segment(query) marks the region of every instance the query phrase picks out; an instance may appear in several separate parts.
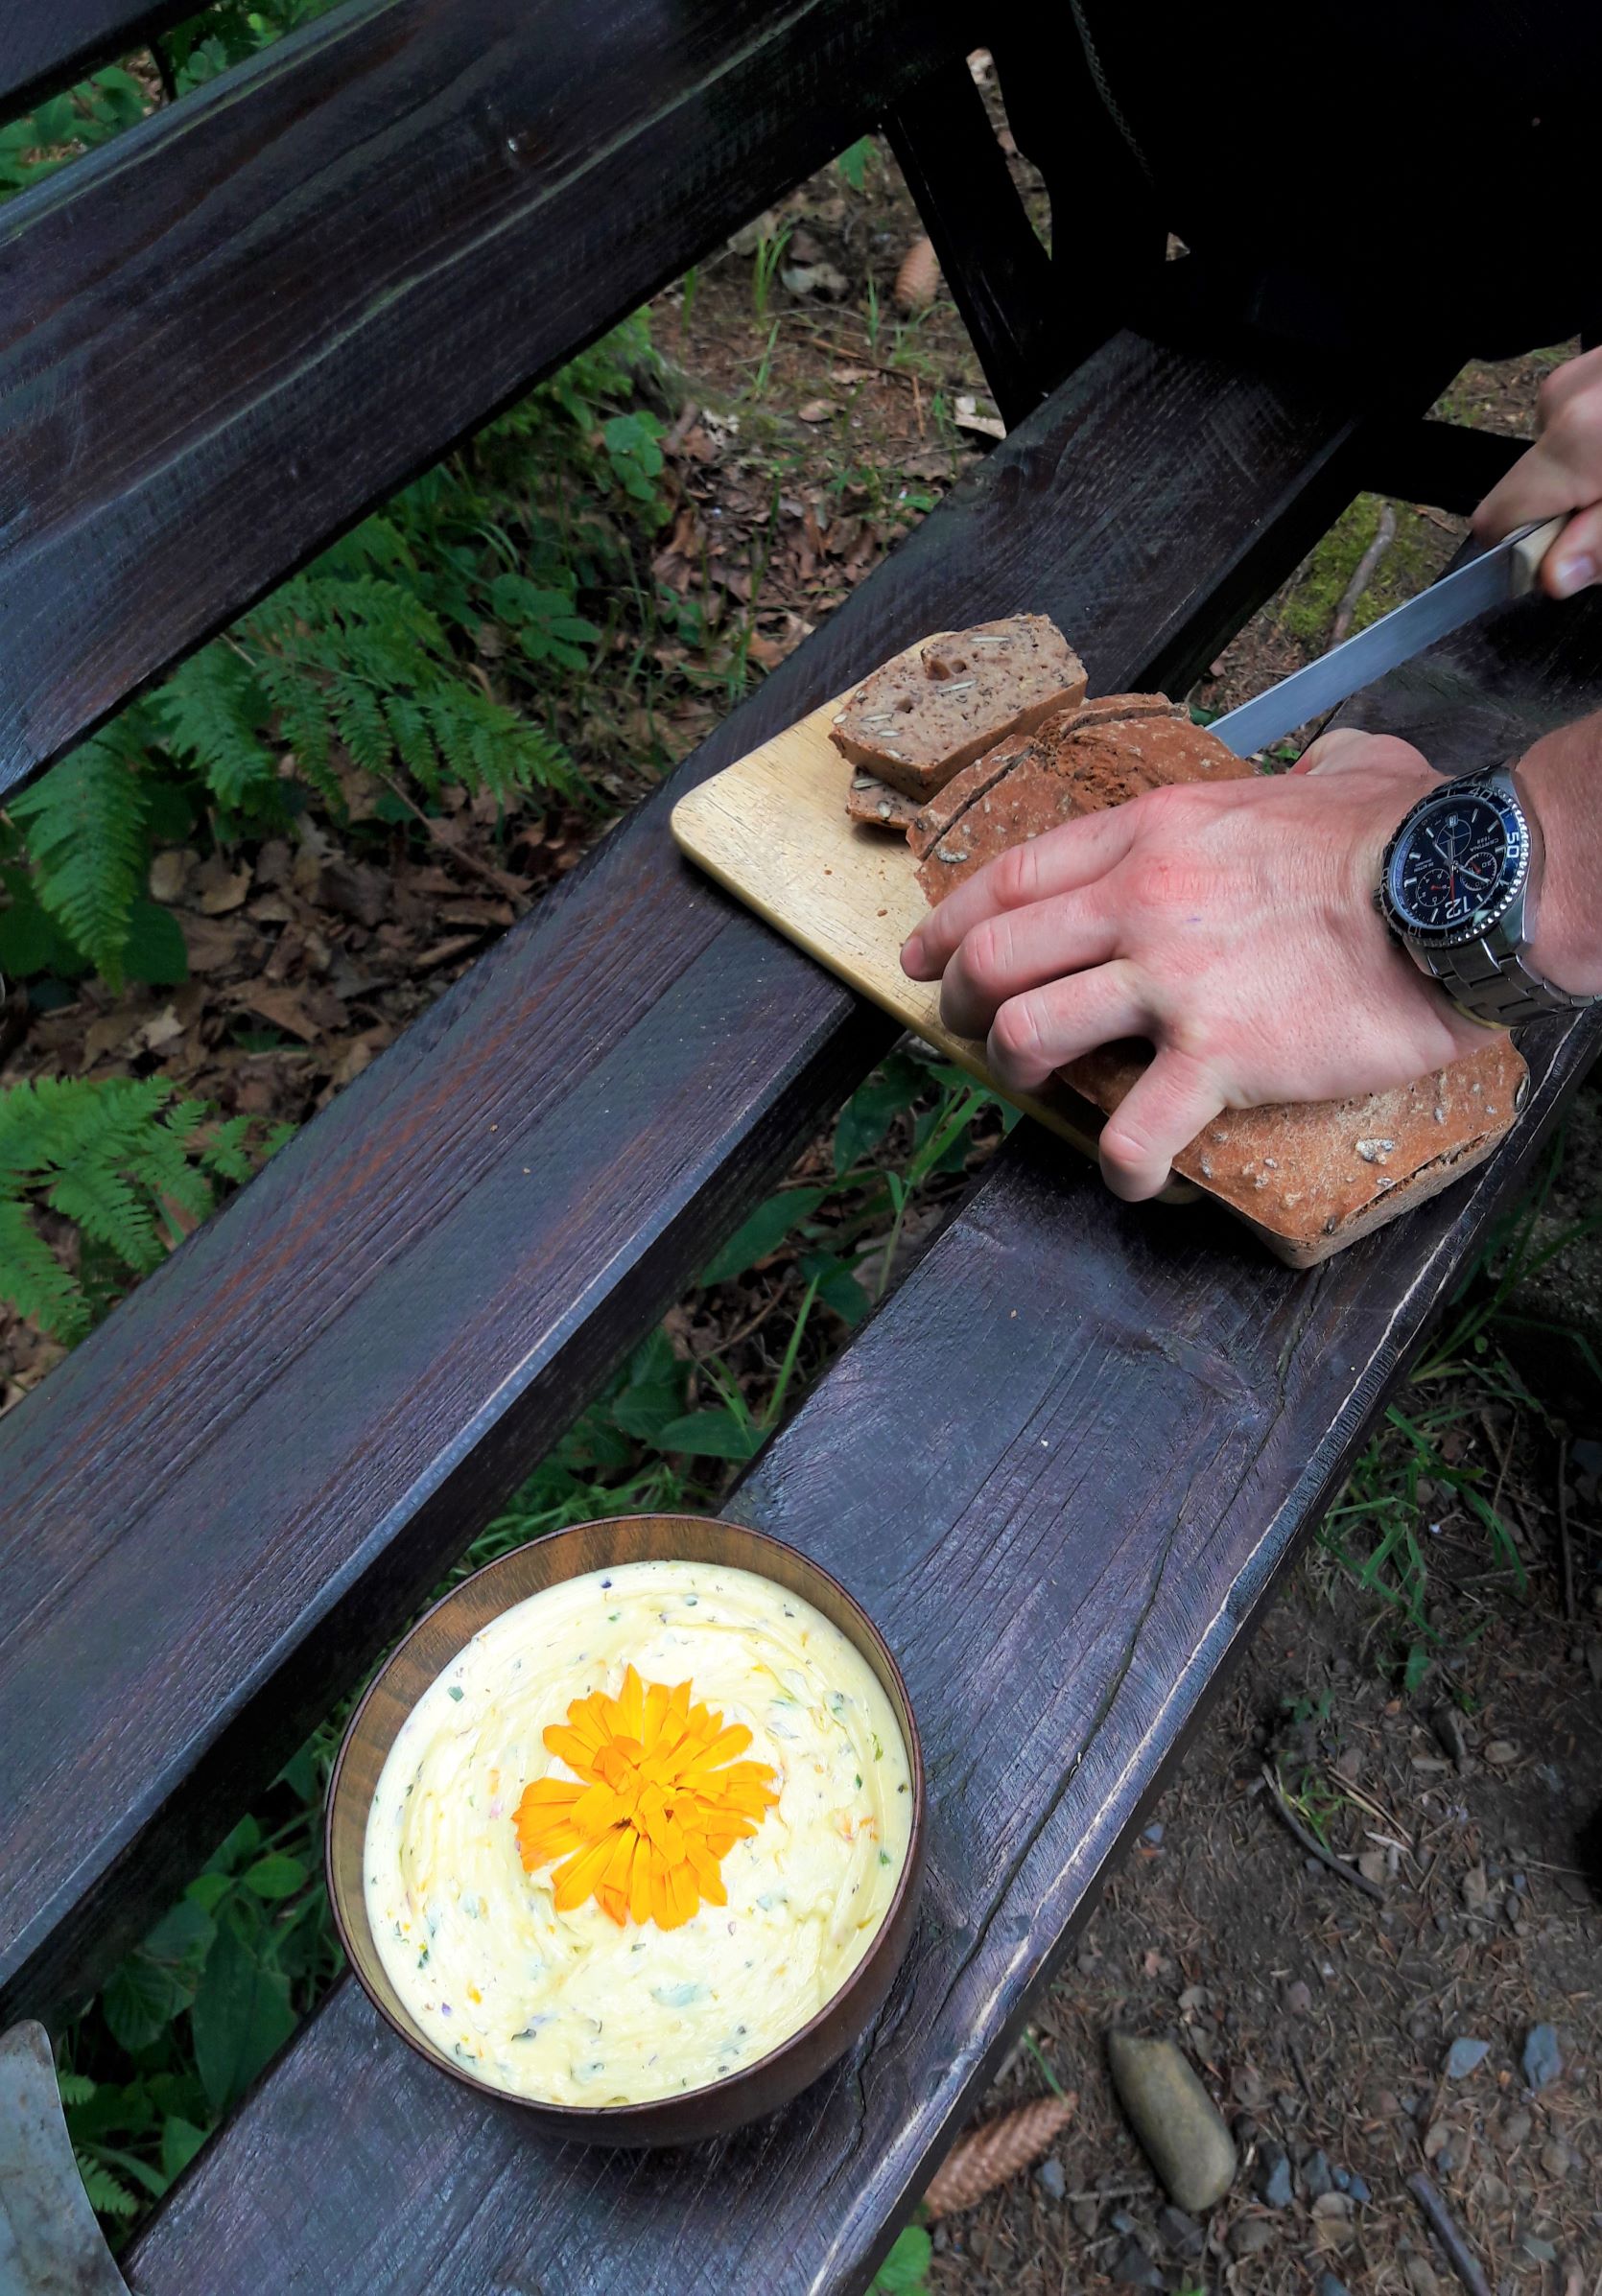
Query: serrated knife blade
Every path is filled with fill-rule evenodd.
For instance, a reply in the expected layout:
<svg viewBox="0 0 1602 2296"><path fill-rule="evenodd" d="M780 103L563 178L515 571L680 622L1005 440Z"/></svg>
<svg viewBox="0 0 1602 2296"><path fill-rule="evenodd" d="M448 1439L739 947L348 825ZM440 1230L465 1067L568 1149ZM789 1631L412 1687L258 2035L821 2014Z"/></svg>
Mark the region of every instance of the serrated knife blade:
<svg viewBox="0 0 1602 2296"><path fill-rule="evenodd" d="M1567 521L1558 518L1519 530L1487 549L1416 597L1260 695L1213 721L1210 728L1237 757L1250 757L1315 718L1491 608L1522 596L1533 587L1542 558Z"/></svg>

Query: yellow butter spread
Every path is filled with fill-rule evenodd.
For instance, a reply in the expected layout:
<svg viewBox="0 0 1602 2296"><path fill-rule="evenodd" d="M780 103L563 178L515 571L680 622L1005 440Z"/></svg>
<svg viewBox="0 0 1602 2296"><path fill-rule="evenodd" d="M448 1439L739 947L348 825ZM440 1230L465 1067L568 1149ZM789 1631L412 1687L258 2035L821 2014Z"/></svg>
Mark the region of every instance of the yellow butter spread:
<svg viewBox="0 0 1602 2296"><path fill-rule="evenodd" d="M480 2078L519 2097L590 2107L633 2103L699 2088L753 2064L808 2023L842 1986L884 1919L907 1856L912 1810L908 1760L888 1700L861 1655L816 1608L765 1578L718 1565L648 1560L590 1574L531 1596L483 1628L426 1692L397 1735L375 1793L365 1839L365 1897L371 1932L404 2007L428 2039ZM611 1917L595 1898L558 1911L551 1869L525 1871L513 1821L528 1785L575 1775L544 1741L579 1699L619 1696L630 1665L649 1683L693 1683L693 1698L751 1733L744 1758L771 1769L778 1800L719 1862L726 1904L704 1903L679 1927Z"/></svg>

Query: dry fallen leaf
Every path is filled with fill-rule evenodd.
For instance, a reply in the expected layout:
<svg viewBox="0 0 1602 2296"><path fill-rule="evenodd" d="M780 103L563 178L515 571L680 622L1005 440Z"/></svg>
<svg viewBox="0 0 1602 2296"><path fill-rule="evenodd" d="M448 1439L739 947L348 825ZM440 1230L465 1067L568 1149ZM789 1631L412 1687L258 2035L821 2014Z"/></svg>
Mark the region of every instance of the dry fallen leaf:
<svg viewBox="0 0 1602 2296"><path fill-rule="evenodd" d="M831 419L836 410L832 404L821 399L814 399L801 406L798 410L799 420L811 424L819 424Z"/></svg>

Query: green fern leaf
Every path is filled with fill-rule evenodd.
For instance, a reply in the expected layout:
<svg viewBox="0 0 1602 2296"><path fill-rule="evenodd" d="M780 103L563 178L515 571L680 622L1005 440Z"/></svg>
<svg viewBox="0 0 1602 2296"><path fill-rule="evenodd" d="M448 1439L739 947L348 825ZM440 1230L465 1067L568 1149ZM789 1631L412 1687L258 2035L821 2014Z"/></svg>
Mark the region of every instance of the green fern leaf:
<svg viewBox="0 0 1602 2296"><path fill-rule="evenodd" d="M98 2214L122 2218L130 2216L136 2213L139 2203L131 2191L108 2169L81 2151L74 2151L88 2199Z"/></svg>
<svg viewBox="0 0 1602 2296"><path fill-rule="evenodd" d="M121 725L80 745L10 807L12 818L24 831L34 869L34 889L39 902L114 989L121 988L122 961L133 904L144 884L150 858L147 797L130 753L128 733Z"/></svg>
<svg viewBox="0 0 1602 2296"><path fill-rule="evenodd" d="M177 670L157 695L153 706L166 742L175 754L199 768L214 794L231 810L246 809L276 782L276 761L260 735L269 712L268 700L255 671L225 638L209 644Z"/></svg>
<svg viewBox="0 0 1602 2296"><path fill-rule="evenodd" d="M58 2085L63 2108L87 2104L96 2093L98 2084L84 2073L68 2069L58 2068Z"/></svg>

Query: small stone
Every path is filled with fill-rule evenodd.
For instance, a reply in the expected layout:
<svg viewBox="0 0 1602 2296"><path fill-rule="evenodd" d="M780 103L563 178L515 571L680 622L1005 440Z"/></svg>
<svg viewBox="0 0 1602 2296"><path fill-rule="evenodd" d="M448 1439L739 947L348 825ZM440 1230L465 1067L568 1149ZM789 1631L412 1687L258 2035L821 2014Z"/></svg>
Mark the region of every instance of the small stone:
<svg viewBox="0 0 1602 2296"><path fill-rule="evenodd" d="M1121 2254L1112 2275L1116 2285L1161 2290L1166 2286L1165 2276L1138 2243L1131 2243Z"/></svg>
<svg viewBox="0 0 1602 2296"><path fill-rule="evenodd" d="M1048 2198L1058 2203L1064 2199L1067 2189L1066 2176L1061 2161L1054 2156L1049 2156L1035 2169L1035 2182Z"/></svg>
<svg viewBox="0 0 1602 2296"><path fill-rule="evenodd" d="M1310 1989L1305 1981L1296 1980L1285 1988L1284 2001L1286 2008L1296 2014L1306 2014L1310 2010L1311 2003Z"/></svg>
<svg viewBox="0 0 1602 2296"><path fill-rule="evenodd" d="M1109 2220L1112 2231L1131 2238L1137 2235L1140 2229L1135 2218L1126 2208L1119 2208L1112 2211Z"/></svg>
<svg viewBox="0 0 1602 2296"><path fill-rule="evenodd" d="M1334 2182L1327 2156L1321 2148L1310 2152L1303 2165L1301 2179L1305 2195L1311 2203L1331 2192Z"/></svg>
<svg viewBox="0 0 1602 2296"><path fill-rule="evenodd" d="M1551 2241L1532 2234L1527 2234L1522 2237L1521 2245L1524 2252L1537 2261L1544 2263L1556 2261L1557 2249Z"/></svg>
<svg viewBox="0 0 1602 2296"><path fill-rule="evenodd" d="M1531 2089L1538 2090L1548 2085L1562 2073L1563 2064L1557 2034L1550 2024L1539 2024L1528 2030L1522 2050L1522 2067L1526 2082Z"/></svg>
<svg viewBox="0 0 1602 2296"><path fill-rule="evenodd" d="M1171 2201L1198 2218L1213 2208L1232 2183L1237 2166L1236 2148L1225 2122L1188 2058L1170 2039L1147 2038L1116 2027L1107 2036L1109 2068L1119 2099Z"/></svg>
<svg viewBox="0 0 1602 2296"><path fill-rule="evenodd" d="M1426 2160L1433 2161L1442 2156L1449 2144L1452 2132L1449 2125L1443 2121L1437 2121L1430 2126L1424 2139L1424 2149Z"/></svg>
<svg viewBox="0 0 1602 2296"><path fill-rule="evenodd" d="M931 2245L935 2253L945 2253L950 2245L950 2235L947 2226L943 2224L936 2224L931 2238Z"/></svg>
<svg viewBox="0 0 1602 2296"><path fill-rule="evenodd" d="M1432 1725L1438 1740L1458 1769L1462 1769L1467 1757L1467 1747L1460 1719L1455 1708L1444 1705L1436 1709L1432 1717Z"/></svg>
<svg viewBox="0 0 1602 2296"><path fill-rule="evenodd" d="M1158 2225L1165 2240L1178 2254L1189 2257L1201 2255L1205 2241L1203 2228L1193 2217L1170 2205L1165 2205L1158 2213Z"/></svg>
<svg viewBox="0 0 1602 2296"><path fill-rule="evenodd" d="M1572 2165L1572 2159L1567 2147L1560 2139L1552 2138L1543 2145L1540 2155L1541 2165L1547 2175L1555 2179L1563 2179L1568 2174Z"/></svg>
<svg viewBox="0 0 1602 2296"><path fill-rule="evenodd" d="M1349 2191L1352 2180L1351 2174L1344 2167L1337 2165L1331 2167L1331 2177L1335 2189L1344 2192Z"/></svg>
<svg viewBox="0 0 1602 2296"><path fill-rule="evenodd" d="M1233 2256L1243 2257L1258 2253L1270 2244L1274 2237L1274 2228L1267 2219L1256 2216L1247 2216L1238 2220L1232 2228L1228 2237L1228 2246Z"/></svg>
<svg viewBox="0 0 1602 2296"><path fill-rule="evenodd" d="M1508 2115L1502 2125L1502 2143L1505 2149L1514 2149L1524 2142L1529 2136L1532 2124L1532 2117L1526 2109L1518 2108Z"/></svg>
<svg viewBox="0 0 1602 2296"><path fill-rule="evenodd" d="M1491 2046L1490 2041L1460 2035L1452 2041L1446 2057L1445 2072L1447 2077L1455 2080L1463 2079L1478 2068L1489 2053Z"/></svg>
<svg viewBox="0 0 1602 2296"><path fill-rule="evenodd" d="M1359 1138L1355 1144L1357 1155L1367 1162L1383 1164L1396 1147L1394 1138L1377 1137Z"/></svg>
<svg viewBox="0 0 1602 2296"><path fill-rule="evenodd" d="M1097 2230L1099 2219L1097 2204L1093 2200L1080 2200L1072 2204L1071 2213L1074 2225L1081 2236L1087 2238L1094 2237Z"/></svg>
<svg viewBox="0 0 1602 2296"><path fill-rule="evenodd" d="M1484 1863L1478 1863L1465 1874L1460 1885L1460 1892L1465 1907L1472 1912L1478 1913L1484 1911L1490 1892Z"/></svg>
<svg viewBox="0 0 1602 2296"><path fill-rule="evenodd" d="M1351 2296L1346 2284L1332 2274L1326 2273L1321 2275L1316 2284L1315 2296Z"/></svg>
<svg viewBox="0 0 1602 2296"><path fill-rule="evenodd" d="M814 399L801 406L797 410L800 420L809 424L816 424L826 422L832 418L836 410L830 403L821 399Z"/></svg>
<svg viewBox="0 0 1602 2296"><path fill-rule="evenodd" d="M1289 2161L1283 2147L1271 2144L1264 2146L1260 2156L1253 2181L1253 2188L1257 2197L1268 2207L1277 2210L1288 2207L1293 2197L1293 2179Z"/></svg>
<svg viewBox="0 0 1602 2296"><path fill-rule="evenodd" d="M1440 2296L1440 2284L1434 2269L1422 2254L1415 2252L1404 2258L1403 2266L1408 2284L1415 2296Z"/></svg>
<svg viewBox="0 0 1602 2296"><path fill-rule="evenodd" d="M1510 1767L1518 1758L1518 1747L1514 1743L1506 1740L1494 1740L1485 1746L1484 1755L1487 1762L1498 1767Z"/></svg>
<svg viewBox="0 0 1602 2296"><path fill-rule="evenodd" d="M1144 1829L1142 1838L1144 1841L1153 1846L1160 1846L1164 1839L1165 1825L1159 1821L1151 1824Z"/></svg>
<svg viewBox="0 0 1602 2296"><path fill-rule="evenodd" d="M1364 2178L1358 2172L1352 2172L1346 2189L1350 2197L1356 2206L1368 2205L1372 2197L1371 2190Z"/></svg>
<svg viewBox="0 0 1602 2296"><path fill-rule="evenodd" d="M1348 2194L1331 2190L1321 2194L1312 2202L1310 2214L1317 2220L1344 2220L1352 2216L1354 2204Z"/></svg>

